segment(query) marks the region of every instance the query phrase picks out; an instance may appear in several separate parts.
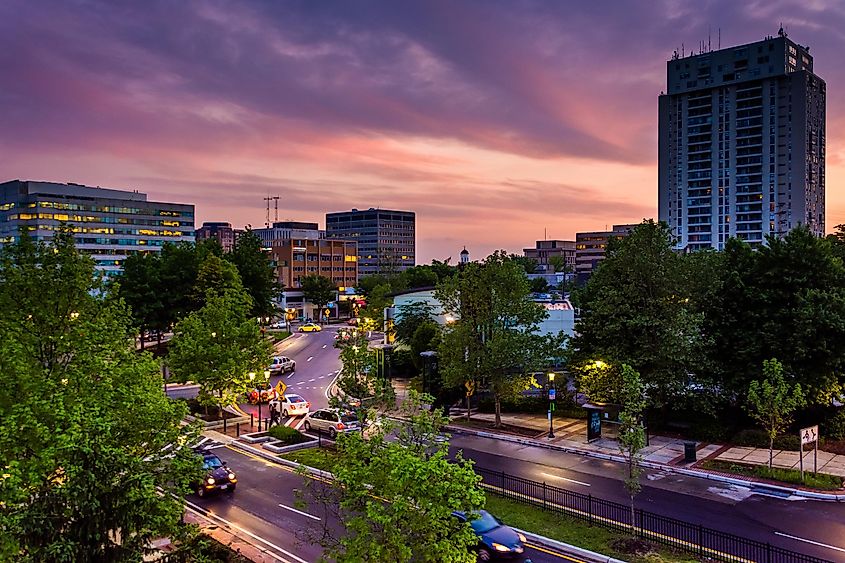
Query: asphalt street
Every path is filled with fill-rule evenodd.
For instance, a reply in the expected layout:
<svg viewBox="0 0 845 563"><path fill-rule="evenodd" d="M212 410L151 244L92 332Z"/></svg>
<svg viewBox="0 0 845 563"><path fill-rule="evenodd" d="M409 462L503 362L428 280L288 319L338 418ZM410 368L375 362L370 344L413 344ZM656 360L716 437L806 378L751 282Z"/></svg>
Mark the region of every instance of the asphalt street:
<svg viewBox="0 0 845 563"><path fill-rule="evenodd" d="M636 507L665 516L671 517L833 561L845 561L845 503L783 499L755 493L747 489L703 479L649 470L643 476L644 486L636 501ZM622 482L624 469L621 464L535 447L528 447L487 438L457 434L452 437L450 452L462 451L465 458L474 460L477 467L499 471L596 497L627 504L629 499Z"/></svg>
<svg viewBox="0 0 845 563"><path fill-rule="evenodd" d="M239 482L236 490L232 494L223 493L201 499L193 495L186 500L209 513L211 518L235 530L239 535L248 537L274 555L278 561L290 563L311 563L317 561L323 550L309 540L321 531L324 518L333 518L314 503L309 503L305 483L308 478L301 476L293 471L257 457L227 448L220 448L214 451L237 473ZM534 563L559 563L563 561L578 562L578 559L529 546L525 555Z"/></svg>

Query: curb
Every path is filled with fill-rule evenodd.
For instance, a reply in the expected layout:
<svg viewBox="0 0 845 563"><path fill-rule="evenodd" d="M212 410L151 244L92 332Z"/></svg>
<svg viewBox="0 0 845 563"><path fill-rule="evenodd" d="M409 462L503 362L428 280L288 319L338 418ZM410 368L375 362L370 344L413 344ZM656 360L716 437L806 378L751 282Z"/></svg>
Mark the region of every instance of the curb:
<svg viewBox="0 0 845 563"><path fill-rule="evenodd" d="M236 441L229 444L230 447L259 457L267 461L280 465L295 469L304 468L306 472L314 476L326 479L335 479L332 473L324 471L302 464L294 462L271 455L264 451Z"/></svg>
<svg viewBox="0 0 845 563"><path fill-rule="evenodd" d="M512 528L524 535L532 542L541 546L584 558L596 563L625 563L625 562L594 552L516 528ZM307 473L326 479L334 480L334 474L302 464L272 456L261 450L236 441L229 445L234 448L255 455L274 463L296 469L304 468Z"/></svg>
<svg viewBox="0 0 845 563"><path fill-rule="evenodd" d="M626 562L576 546L562 542L526 531L516 528L512 528L516 531L523 534L530 542L549 549L552 549L580 557L589 561L597 563L626 563Z"/></svg>
<svg viewBox="0 0 845 563"><path fill-rule="evenodd" d="M830 502L845 502L845 494L822 493L802 490L783 486L724 476L706 471L676 467L648 461L643 461L639 464L645 468L659 470L682 475L706 479L718 482L750 488L763 488L809 499ZM609 461L624 463L625 459L621 456L586 450L555 444L548 444L514 436L470 429L461 426L447 425L445 429L452 433L471 435L514 443L527 446L537 447Z"/></svg>

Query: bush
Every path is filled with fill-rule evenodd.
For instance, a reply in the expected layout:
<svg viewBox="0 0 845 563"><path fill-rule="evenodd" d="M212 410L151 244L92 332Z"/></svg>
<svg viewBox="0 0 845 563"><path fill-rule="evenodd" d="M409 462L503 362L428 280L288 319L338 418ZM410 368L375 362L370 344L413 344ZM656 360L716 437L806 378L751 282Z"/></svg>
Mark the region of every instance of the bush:
<svg viewBox="0 0 845 563"><path fill-rule="evenodd" d="M293 428L285 426L278 425L273 427L268 431L269 435L287 445L302 443L311 439Z"/></svg>
<svg viewBox="0 0 845 563"><path fill-rule="evenodd" d="M835 414L822 424L821 433L825 435L828 438L834 440L845 440L845 408L840 408Z"/></svg>
<svg viewBox="0 0 845 563"><path fill-rule="evenodd" d="M419 374L415 366L409 349L403 347L394 349L390 357L390 374L392 378L401 377L412 377Z"/></svg>
<svg viewBox="0 0 845 563"><path fill-rule="evenodd" d="M733 429L717 420L705 420L692 425L689 431L689 435L693 438L701 441L715 443L728 441L732 435Z"/></svg>
<svg viewBox="0 0 845 563"><path fill-rule="evenodd" d="M501 411L507 413L547 413L549 406L549 402L546 396L519 396L511 399L502 399L501 404ZM561 393L556 400L555 416L563 417L582 418L586 417L584 409L577 405L571 395ZM495 413L495 402L492 396L486 396L479 399L478 404L478 411L484 413Z"/></svg>
<svg viewBox="0 0 845 563"><path fill-rule="evenodd" d="M765 431L758 429L745 429L736 434L732 441L735 445L769 449L769 439L768 435ZM776 437L773 444L774 449L781 450L798 451L800 448L800 441L797 434L783 434Z"/></svg>

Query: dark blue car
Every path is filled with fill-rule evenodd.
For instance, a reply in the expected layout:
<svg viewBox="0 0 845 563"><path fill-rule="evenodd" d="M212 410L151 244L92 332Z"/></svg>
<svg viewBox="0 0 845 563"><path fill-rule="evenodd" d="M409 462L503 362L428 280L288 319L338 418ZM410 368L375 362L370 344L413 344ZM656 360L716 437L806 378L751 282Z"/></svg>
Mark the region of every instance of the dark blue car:
<svg viewBox="0 0 845 563"><path fill-rule="evenodd" d="M484 509L470 516L462 512L454 512L453 515L463 522L469 521L473 530L479 538L479 544L477 549L479 561L495 561L504 560L531 563L524 555L524 547L525 537L506 525Z"/></svg>

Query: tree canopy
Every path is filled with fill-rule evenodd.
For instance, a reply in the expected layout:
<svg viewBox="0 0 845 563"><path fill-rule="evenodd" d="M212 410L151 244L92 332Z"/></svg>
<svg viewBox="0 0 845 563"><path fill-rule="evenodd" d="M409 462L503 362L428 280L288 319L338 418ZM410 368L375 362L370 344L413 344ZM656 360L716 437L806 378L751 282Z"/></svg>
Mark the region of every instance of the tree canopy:
<svg viewBox="0 0 845 563"><path fill-rule="evenodd" d="M130 335L129 314L122 300L105 292L100 278L95 276L93 261L75 250L72 232L63 228L50 244L32 241L25 232L17 242L0 249L0 393L0 455L4 465L0 485L0 560L88 562L141 560L153 538L181 535L182 496L190 479L199 476L200 463L192 451L177 447L197 437L193 427L179 427L185 408L165 397L159 365L146 353L137 353Z"/></svg>

